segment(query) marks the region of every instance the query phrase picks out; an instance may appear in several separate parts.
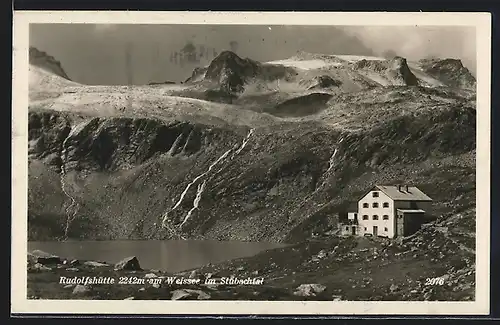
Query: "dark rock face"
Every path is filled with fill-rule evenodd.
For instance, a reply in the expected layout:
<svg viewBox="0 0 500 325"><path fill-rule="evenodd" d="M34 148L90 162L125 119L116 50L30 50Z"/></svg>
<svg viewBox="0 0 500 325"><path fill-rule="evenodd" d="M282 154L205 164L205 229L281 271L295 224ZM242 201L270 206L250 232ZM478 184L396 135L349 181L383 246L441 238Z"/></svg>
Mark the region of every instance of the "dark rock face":
<svg viewBox="0 0 500 325"><path fill-rule="evenodd" d="M414 86L418 85L418 80L408 67L406 59L401 57L396 57L389 61L389 67L387 73L389 75L393 78L400 81L403 85L410 86Z"/></svg>
<svg viewBox="0 0 500 325"><path fill-rule="evenodd" d="M46 53L37 49L37 48L30 46L29 51L29 63L49 71L57 75L66 79L70 80L70 79L64 70L60 62L53 57Z"/></svg>
<svg viewBox="0 0 500 325"><path fill-rule="evenodd" d="M303 96L294 98L283 102L277 105L276 106L274 111L270 113L276 116L285 117L294 117L305 116L317 113L326 108L326 105L329 99L332 98L332 95L325 93L314 93Z"/></svg>
<svg viewBox="0 0 500 325"><path fill-rule="evenodd" d="M205 74L207 71L207 67L196 67L193 71L191 76L187 79L186 78L185 83L187 83L202 80L205 75Z"/></svg>
<svg viewBox="0 0 500 325"><path fill-rule="evenodd" d="M237 94L242 92L246 83L250 80L257 79L267 81L272 81L278 79L288 79L296 74L294 70L285 66L277 65L262 64L247 58L241 58L231 51L224 51L212 61L206 70L204 77L205 80L209 80L218 83L220 90L229 94ZM193 79L197 76L202 73L202 70L193 71Z"/></svg>
<svg viewBox="0 0 500 325"><path fill-rule="evenodd" d="M161 82L151 82L147 84L149 85L163 85L176 84L176 82L172 81L165 81Z"/></svg>
<svg viewBox="0 0 500 325"><path fill-rule="evenodd" d="M122 260L115 265L115 270L126 270L133 271L142 270L140 266L140 264L137 258L138 257L132 256L134 257L128 257Z"/></svg>
<svg viewBox="0 0 500 325"><path fill-rule="evenodd" d="M219 83L222 89L229 93L241 92L247 78L254 77L257 73L259 64L253 60L241 58L234 53L229 51L224 51L217 56L209 65L205 74L205 79L216 81Z"/></svg>
<svg viewBox="0 0 500 325"><path fill-rule="evenodd" d="M152 119L132 118L95 118L73 123L68 116L54 112L29 112L29 153L32 158L44 160L48 165L55 166L59 171L62 163L62 151L66 152L65 163L68 170L117 170L141 164L155 155L167 153L171 156L181 155L188 156L195 154L216 139L218 135L214 132L188 122L174 122L168 125ZM72 128L76 129L71 133Z"/></svg>
<svg viewBox="0 0 500 325"><path fill-rule="evenodd" d="M59 114L55 114L51 112L45 112L38 114L29 114L28 121L28 139L29 143L28 154L31 158L40 159L50 166L54 166L56 170L60 170L62 162L61 158L62 144L64 140L70 132L70 127L67 120Z"/></svg>
<svg viewBox="0 0 500 325"><path fill-rule="evenodd" d="M324 75L313 78L313 82L317 84L310 87L308 88L311 89L316 89L320 88L320 89L324 88L335 87L339 87L342 83L341 81L333 79L333 78L327 75Z"/></svg>
<svg viewBox="0 0 500 325"><path fill-rule="evenodd" d="M381 61L370 60L362 59L352 64L354 70L365 69L369 69L374 71L379 72L385 71L388 67L387 62Z"/></svg>
<svg viewBox="0 0 500 325"><path fill-rule="evenodd" d="M392 59L384 61L370 60L363 59L356 62L352 65L354 70L358 70L362 69L369 70L387 75L391 79L395 81L397 85L408 86L415 86L419 84L417 79L408 66L406 59L401 57L395 57Z"/></svg>
<svg viewBox="0 0 500 325"><path fill-rule="evenodd" d="M476 86L476 79L467 68L463 66L461 60L448 58L450 59L423 59L419 61L424 71L430 75L441 81L445 84L451 87L470 89L474 90Z"/></svg>

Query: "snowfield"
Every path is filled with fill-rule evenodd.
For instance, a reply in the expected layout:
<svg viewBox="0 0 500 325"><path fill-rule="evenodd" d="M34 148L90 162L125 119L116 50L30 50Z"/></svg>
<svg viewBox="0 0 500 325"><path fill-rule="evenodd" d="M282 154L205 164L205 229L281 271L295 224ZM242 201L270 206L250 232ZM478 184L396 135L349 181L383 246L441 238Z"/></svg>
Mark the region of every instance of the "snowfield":
<svg viewBox="0 0 500 325"><path fill-rule="evenodd" d="M347 55L335 55L335 57L336 57L349 62L355 62L363 60L382 61L387 60L385 59L380 57L370 56L365 56Z"/></svg>
<svg viewBox="0 0 500 325"><path fill-rule="evenodd" d="M407 61L408 65L410 69L417 78L422 81L429 87L436 87L445 86L442 82L426 74L422 69L418 63Z"/></svg>
<svg viewBox="0 0 500 325"><path fill-rule="evenodd" d="M338 66L340 66L343 64L336 62L328 62L324 60L315 59L313 60L300 60L286 59L284 60L279 60L267 62L265 63L270 64L277 64L295 68L303 70L308 70L321 69Z"/></svg>

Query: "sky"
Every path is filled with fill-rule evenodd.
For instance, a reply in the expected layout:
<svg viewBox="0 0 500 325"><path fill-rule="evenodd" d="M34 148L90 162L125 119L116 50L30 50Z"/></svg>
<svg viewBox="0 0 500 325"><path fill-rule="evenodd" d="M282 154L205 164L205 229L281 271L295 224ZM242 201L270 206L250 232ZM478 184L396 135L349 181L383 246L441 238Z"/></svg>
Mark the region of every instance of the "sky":
<svg viewBox="0 0 500 325"><path fill-rule="evenodd" d="M30 24L30 45L56 58L71 79L78 82L92 85L103 84L145 84L153 82L173 81L178 82L188 78L195 67L207 65L219 53L224 50L232 50L242 57L246 57L262 62L286 58L294 55L299 51L328 54L372 55L381 56L395 54L413 60L429 57L454 58L461 59L464 65L474 74L476 62L475 29L470 27L435 27L331 26L299 26L229 25L135 25L97 24Z"/></svg>

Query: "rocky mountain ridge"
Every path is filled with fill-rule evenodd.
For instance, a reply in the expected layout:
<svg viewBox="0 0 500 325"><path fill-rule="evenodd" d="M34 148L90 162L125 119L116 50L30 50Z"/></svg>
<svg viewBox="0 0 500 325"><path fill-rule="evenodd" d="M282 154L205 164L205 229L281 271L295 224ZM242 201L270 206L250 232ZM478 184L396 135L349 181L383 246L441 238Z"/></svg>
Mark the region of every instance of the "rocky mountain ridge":
<svg viewBox="0 0 500 325"><path fill-rule="evenodd" d="M35 66L39 67L46 70L51 73L55 74L63 78L70 80L70 79L63 68L60 62L56 60L53 56L50 55L45 52L41 51L34 47L30 46L29 51L29 64Z"/></svg>

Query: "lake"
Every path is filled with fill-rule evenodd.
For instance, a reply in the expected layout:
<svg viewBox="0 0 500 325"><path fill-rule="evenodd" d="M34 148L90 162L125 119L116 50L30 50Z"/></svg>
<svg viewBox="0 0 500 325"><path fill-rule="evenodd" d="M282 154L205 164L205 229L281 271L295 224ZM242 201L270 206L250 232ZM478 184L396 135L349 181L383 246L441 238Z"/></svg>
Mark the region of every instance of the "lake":
<svg viewBox="0 0 500 325"><path fill-rule="evenodd" d="M54 242L28 242L28 251L41 250L64 258L99 261L111 263L116 263L126 257L136 255L143 269L156 269L171 272L177 272L201 266L210 263L217 263L233 259L252 256L265 250L287 246L285 244L275 243L220 241L172 240L164 241L137 241L76 241Z"/></svg>

